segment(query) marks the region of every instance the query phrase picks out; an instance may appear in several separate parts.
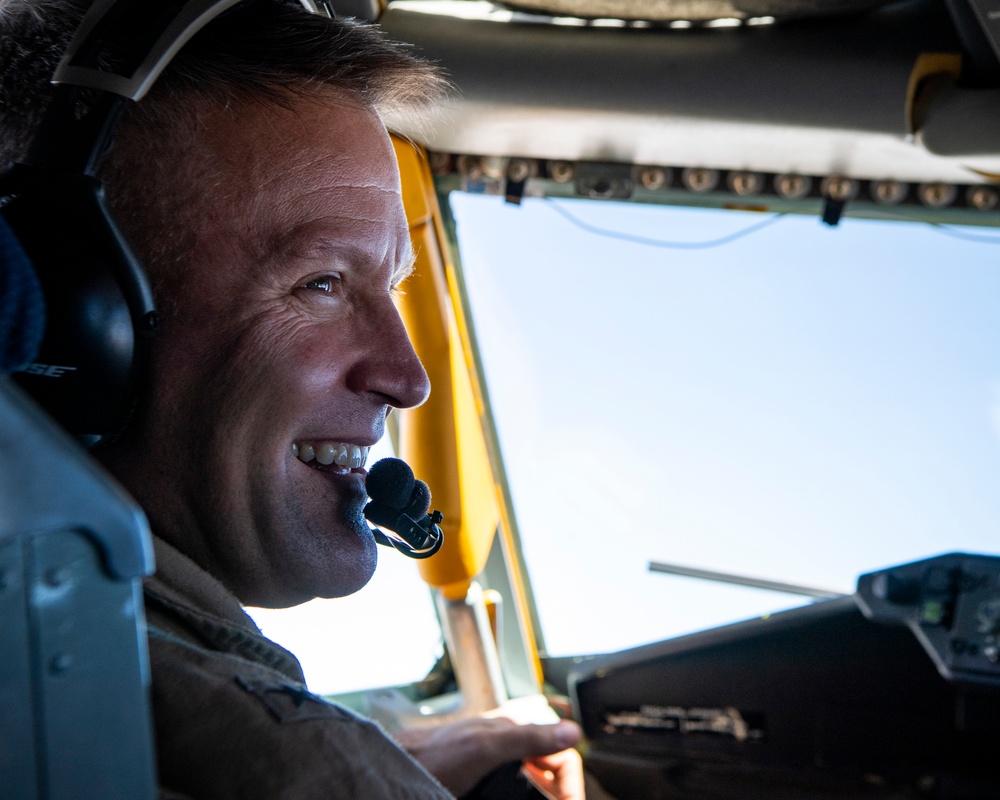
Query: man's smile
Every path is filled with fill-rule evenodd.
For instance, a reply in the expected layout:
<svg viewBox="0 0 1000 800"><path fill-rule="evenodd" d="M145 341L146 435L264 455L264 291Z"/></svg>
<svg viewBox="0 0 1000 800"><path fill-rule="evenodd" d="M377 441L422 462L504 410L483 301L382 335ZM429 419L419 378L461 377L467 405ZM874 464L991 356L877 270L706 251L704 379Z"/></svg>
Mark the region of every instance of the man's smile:
<svg viewBox="0 0 1000 800"><path fill-rule="evenodd" d="M347 474L351 472L364 472L363 468L366 462L370 447L351 443L322 440L302 440L291 443L291 453L301 461L323 471L339 474Z"/></svg>

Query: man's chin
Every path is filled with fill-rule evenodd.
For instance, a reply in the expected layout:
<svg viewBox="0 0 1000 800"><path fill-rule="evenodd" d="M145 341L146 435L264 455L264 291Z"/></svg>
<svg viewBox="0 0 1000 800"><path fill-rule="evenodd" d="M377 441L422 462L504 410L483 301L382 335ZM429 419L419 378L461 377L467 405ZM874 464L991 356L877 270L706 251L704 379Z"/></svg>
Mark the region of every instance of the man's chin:
<svg viewBox="0 0 1000 800"><path fill-rule="evenodd" d="M252 605L275 608L297 605L314 598L331 598L347 596L360 590L369 582L377 565L377 548L372 531L362 513L367 497L363 491L342 492L339 497L309 498L310 502L288 503L270 516L270 524L260 536L265 551L269 551L267 576L264 581L257 580L248 593L260 594Z"/></svg>
<svg viewBox="0 0 1000 800"><path fill-rule="evenodd" d="M373 539L370 548L366 551L363 558L359 557L346 564L341 561L330 563L320 570L318 561L313 561L305 568L298 570L281 582L281 588L265 596L258 596L244 604L265 608L288 608L316 599L332 599L349 596L364 588L370 581L377 565L377 555L376 546Z"/></svg>
<svg viewBox="0 0 1000 800"><path fill-rule="evenodd" d="M327 598L343 597L359 591L369 583L377 567L378 559L378 548L370 528L365 523L363 532L359 532L357 542L361 545L351 550L353 557L346 563L343 559L338 559L337 580L331 582L314 595L318 597Z"/></svg>
<svg viewBox="0 0 1000 800"><path fill-rule="evenodd" d="M327 545L327 550L320 559L306 567L307 582L303 587L305 599L316 597L327 599L348 596L364 588L372 578L378 563L377 546L370 528L359 515L359 520L350 526Z"/></svg>

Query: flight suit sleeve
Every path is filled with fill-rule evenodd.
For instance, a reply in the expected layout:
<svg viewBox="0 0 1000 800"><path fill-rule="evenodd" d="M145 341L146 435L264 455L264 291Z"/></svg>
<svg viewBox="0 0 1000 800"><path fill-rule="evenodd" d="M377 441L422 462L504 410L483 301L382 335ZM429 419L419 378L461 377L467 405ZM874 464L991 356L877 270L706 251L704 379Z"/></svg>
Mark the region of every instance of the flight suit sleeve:
<svg viewBox="0 0 1000 800"><path fill-rule="evenodd" d="M150 648L153 682L153 710L162 790L199 800L279 800L362 799L411 800L447 800L452 797L436 780L386 736L376 724L315 695L283 673L232 654L205 650L179 639L150 631Z"/></svg>

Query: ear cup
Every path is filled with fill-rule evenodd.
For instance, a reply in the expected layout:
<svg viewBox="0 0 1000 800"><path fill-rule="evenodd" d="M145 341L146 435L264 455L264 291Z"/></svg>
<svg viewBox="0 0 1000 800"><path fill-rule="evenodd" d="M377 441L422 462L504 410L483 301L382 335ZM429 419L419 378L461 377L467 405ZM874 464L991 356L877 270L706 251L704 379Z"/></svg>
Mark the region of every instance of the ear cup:
<svg viewBox="0 0 1000 800"><path fill-rule="evenodd" d="M156 325L151 291L140 265L104 205L101 187L95 179L83 175L48 178L43 170L15 166L14 197L0 211L32 263L40 281L46 307L46 331L36 360L15 374L15 380L70 433L87 437L100 437L116 432L126 421L146 369L150 339Z"/></svg>
<svg viewBox="0 0 1000 800"><path fill-rule="evenodd" d="M33 360L40 346L44 331L44 300L37 276L21 246L0 215L0 370L5 374L21 368Z"/></svg>

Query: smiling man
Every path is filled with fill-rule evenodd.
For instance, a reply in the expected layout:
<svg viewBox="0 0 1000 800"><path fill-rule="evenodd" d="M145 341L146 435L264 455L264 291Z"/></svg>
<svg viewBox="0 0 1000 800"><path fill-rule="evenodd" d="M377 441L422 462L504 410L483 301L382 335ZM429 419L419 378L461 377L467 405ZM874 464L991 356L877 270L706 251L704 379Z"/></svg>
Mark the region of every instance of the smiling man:
<svg viewBox="0 0 1000 800"><path fill-rule="evenodd" d="M150 275L161 318L148 384L127 427L94 453L144 507L155 535L157 573L146 584L157 752L163 796L202 798L447 798L445 788L373 724L308 693L296 658L262 636L241 605L289 606L314 597L339 597L362 589L376 568L376 545L363 517L366 450L381 437L388 412L422 403L430 387L393 304L393 293L413 265L397 170L382 113L422 109L441 95L443 81L434 69L371 28L320 17L282 0L247 0L217 19L186 45L146 98L124 110L100 170L109 202ZM580 738L575 725L520 726L500 720L473 720L405 736L406 747L454 792L462 795L497 764L523 758L555 798L582 798L579 757L565 749ZM90 0L0 0L0 165L23 157L47 102L49 77Z"/></svg>
<svg viewBox="0 0 1000 800"><path fill-rule="evenodd" d="M213 176L208 192L188 202L213 210L190 235L185 276L163 320L154 360L155 387L137 422L99 455L157 522L157 534L223 582L244 604L273 607L353 593L366 584L376 566L375 543L361 512L366 500L363 461L367 449L381 438L388 411L418 405L426 399L430 388L391 297L412 266L412 255L391 144L377 113L357 101L330 91L329 96L293 98L283 106L237 100L224 107L207 104L195 111L199 125L186 142L187 169Z"/></svg>

